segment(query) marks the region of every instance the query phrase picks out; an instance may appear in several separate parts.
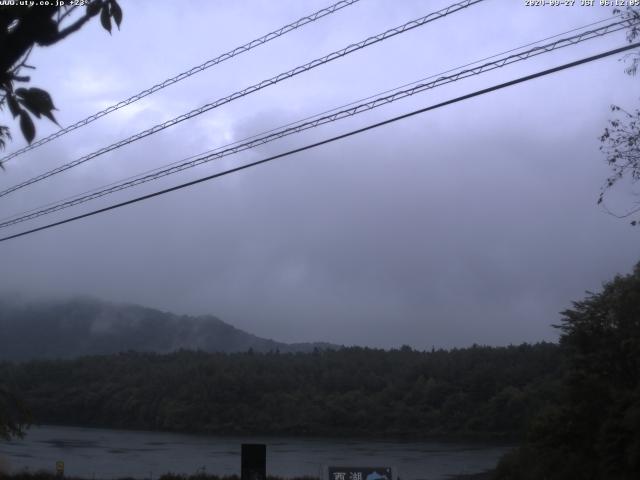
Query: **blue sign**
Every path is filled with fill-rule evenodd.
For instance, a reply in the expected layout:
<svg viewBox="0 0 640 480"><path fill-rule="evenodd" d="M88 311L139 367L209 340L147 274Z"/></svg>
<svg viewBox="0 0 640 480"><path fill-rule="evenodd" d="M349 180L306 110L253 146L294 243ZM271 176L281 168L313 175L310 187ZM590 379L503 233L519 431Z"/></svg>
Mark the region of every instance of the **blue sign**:
<svg viewBox="0 0 640 480"><path fill-rule="evenodd" d="M391 467L338 467L330 466L328 469L328 480L393 480Z"/></svg>

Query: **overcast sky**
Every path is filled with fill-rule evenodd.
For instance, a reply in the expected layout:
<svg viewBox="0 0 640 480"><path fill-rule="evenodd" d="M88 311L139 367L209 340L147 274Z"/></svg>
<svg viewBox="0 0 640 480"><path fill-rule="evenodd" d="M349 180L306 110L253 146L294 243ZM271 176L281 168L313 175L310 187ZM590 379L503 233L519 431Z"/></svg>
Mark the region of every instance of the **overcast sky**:
<svg viewBox="0 0 640 480"><path fill-rule="evenodd" d="M211 314L252 333L282 341L322 341L383 347L407 344L417 348L464 346L474 343L495 345L556 339L560 312L616 274L629 272L639 259L638 229L605 213L595 202L609 169L598 147L613 102L633 109L639 104L639 80L625 75L620 55L407 119L373 131L135 205L0 244L1 290L12 294L57 296L88 295L111 301L141 304L181 314ZM526 7L524 0L489 0L243 98L1 199L0 216L4 217L145 171L388 89L611 16L611 7ZM96 20L58 45L33 51L32 85L50 90L61 126L67 125L152 85L329 4L332 0L158 1L121 1L124 17L121 30L108 35ZM166 89L8 163L0 178L1 189L291 68L453 3L439 0L362 0L354 5ZM622 32L426 92L397 103L69 210L1 231L13 233L274 154L504 81L625 44ZM623 187L610 206L622 212L634 199ZM6 111L2 122L14 125L13 151L25 143ZM38 137L55 131L55 124L37 123Z"/></svg>

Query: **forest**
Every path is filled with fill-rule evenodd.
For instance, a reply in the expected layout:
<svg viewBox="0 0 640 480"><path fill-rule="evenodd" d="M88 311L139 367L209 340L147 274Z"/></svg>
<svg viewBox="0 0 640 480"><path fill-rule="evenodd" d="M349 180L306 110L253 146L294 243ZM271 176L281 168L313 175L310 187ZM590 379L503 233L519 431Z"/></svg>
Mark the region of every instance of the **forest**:
<svg viewBox="0 0 640 480"><path fill-rule="evenodd" d="M223 434L269 434L338 436L447 437L520 438L532 416L555 397L563 371L563 362L559 346L549 343L502 347L473 346L469 348L420 352L407 347L390 351L356 347L307 353L212 353L181 351L170 354L136 353L83 357L70 360L45 360L0 364L0 376L25 399L35 423L75 425Z"/></svg>
<svg viewBox="0 0 640 480"><path fill-rule="evenodd" d="M559 343L542 343L500 347L478 346L447 350L416 351L407 346L391 350L354 347L305 353L279 352L210 353L183 350L169 354L139 353L134 352L60 360L35 360L22 363L0 362L0 376L11 392L24 399L35 423L59 424L222 434L248 434L388 437L421 439L444 438L510 439L520 446L504 456L490 476L496 480L610 480L637 480L640 476L640 262L631 273L606 282L599 293L590 293L561 314Z"/></svg>
<svg viewBox="0 0 640 480"><path fill-rule="evenodd" d="M500 480L537 480L543 478L549 480L579 479L584 480L637 480L640 476L640 262L629 275L619 275L604 285L599 293L588 292L584 300L573 302L572 308L562 312L561 322L557 327L560 331L560 348L565 361L565 370L556 395L530 422L521 446L502 459L496 471L496 478Z"/></svg>

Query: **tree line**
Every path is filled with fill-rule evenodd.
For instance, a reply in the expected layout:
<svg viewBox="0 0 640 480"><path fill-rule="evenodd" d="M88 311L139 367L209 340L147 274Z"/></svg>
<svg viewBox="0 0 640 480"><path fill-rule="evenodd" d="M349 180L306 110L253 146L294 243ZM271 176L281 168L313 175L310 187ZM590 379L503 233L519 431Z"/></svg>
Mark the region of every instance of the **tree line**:
<svg viewBox="0 0 640 480"><path fill-rule="evenodd" d="M573 308L566 310L558 327L561 331L560 347L566 362L566 368L554 400L544 407L529 424L524 441L520 448L505 457L499 465L496 476L499 480L562 480L570 478L585 480L637 480L640 476L640 262L629 275L617 276L605 285L600 293L589 293L585 299L573 303Z"/></svg>
<svg viewBox="0 0 640 480"><path fill-rule="evenodd" d="M513 438L523 434L529 419L554 397L564 369L559 346L549 343L504 347L473 346L469 348L420 352L407 347L390 351L356 347L307 353L243 353L231 354L182 351L164 355L132 352L113 355L83 357L71 360L52 360L0 364L0 374L26 402L36 423L93 426L220 434L252 434L390 436L400 437L465 436Z"/></svg>
<svg viewBox="0 0 640 480"><path fill-rule="evenodd" d="M631 273L604 284L602 292L589 294L562 313L559 344L543 343L503 347L473 346L469 348L420 352L407 347L390 351L355 347L306 353L208 353L182 350L171 354L135 353L83 357L71 360L45 360L22 363L0 363L0 376L13 392L25 399L35 422L44 423L222 434L265 434L432 438L436 437L519 438L520 446L502 459L492 477L498 480L563 480L571 477L583 480L634 480L640 477L640 262Z"/></svg>

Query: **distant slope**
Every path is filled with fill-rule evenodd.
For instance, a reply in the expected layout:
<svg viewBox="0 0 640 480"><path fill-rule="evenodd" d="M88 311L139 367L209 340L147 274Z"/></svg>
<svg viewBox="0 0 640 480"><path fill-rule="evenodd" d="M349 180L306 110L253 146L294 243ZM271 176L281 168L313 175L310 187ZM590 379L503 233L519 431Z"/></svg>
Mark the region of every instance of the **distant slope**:
<svg viewBox="0 0 640 480"><path fill-rule="evenodd" d="M238 329L213 316L182 316L134 305L120 305L86 298L72 300L22 303L0 298L0 360L20 361L44 358L69 358L86 355L107 354L130 351L167 353L181 349L203 350L209 352L242 352L251 349L257 352L279 351L284 352L308 352L316 348L336 348L330 344L322 343L288 344L258 337Z"/></svg>

